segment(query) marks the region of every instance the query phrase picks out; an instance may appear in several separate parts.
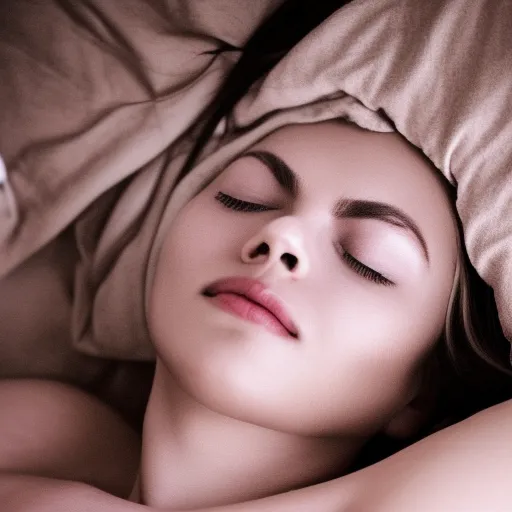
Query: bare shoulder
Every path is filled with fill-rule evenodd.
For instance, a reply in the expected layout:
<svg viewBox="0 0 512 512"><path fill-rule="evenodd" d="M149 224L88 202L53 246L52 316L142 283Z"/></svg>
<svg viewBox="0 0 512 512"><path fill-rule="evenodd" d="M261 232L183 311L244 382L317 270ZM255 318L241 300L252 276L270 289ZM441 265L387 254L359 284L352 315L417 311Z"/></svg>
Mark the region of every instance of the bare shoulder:
<svg viewBox="0 0 512 512"><path fill-rule="evenodd" d="M398 512L414 510L418 512L443 511L510 511L512 507L509 490L510 475L512 471L512 401L508 401L483 411L457 424L436 433L379 463L346 477L360 489L356 510L371 510L375 512Z"/></svg>
<svg viewBox="0 0 512 512"><path fill-rule="evenodd" d="M21 379L0 381L0 470L63 479L86 482L119 496L127 495L130 491L139 463L140 442L137 436L118 414L94 397L80 390L66 384L45 380Z"/></svg>

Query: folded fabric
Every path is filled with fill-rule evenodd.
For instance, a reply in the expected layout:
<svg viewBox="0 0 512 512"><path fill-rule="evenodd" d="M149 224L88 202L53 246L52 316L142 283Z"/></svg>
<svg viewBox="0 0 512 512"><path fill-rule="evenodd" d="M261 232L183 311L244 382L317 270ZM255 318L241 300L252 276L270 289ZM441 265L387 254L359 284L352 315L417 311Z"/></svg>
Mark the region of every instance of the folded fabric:
<svg viewBox="0 0 512 512"><path fill-rule="evenodd" d="M240 48L255 28L283 0L263 0L244 4L232 0L48 0L43 2L4 0L0 2L0 152L7 172L0 181L0 377L56 377L109 395L109 400L133 404L141 386L132 366L92 356L140 359L136 346L149 344L127 335L124 351L123 337L131 331L130 315L119 320L122 329L97 335L96 295L114 263L134 236L141 216L151 203L151 184L158 183L162 153L180 136L214 93L241 52L220 50L228 45ZM142 281L134 278L134 288L122 299L141 305ZM154 176L131 183L134 175ZM133 386L122 385L129 374ZM124 398L110 400L114 393Z"/></svg>

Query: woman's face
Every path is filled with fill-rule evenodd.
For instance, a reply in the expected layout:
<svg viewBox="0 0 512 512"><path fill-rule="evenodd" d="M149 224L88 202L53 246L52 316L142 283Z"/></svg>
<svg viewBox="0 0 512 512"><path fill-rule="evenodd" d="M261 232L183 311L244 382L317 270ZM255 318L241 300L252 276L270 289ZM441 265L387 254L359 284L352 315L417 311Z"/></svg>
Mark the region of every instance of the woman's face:
<svg viewBox="0 0 512 512"><path fill-rule="evenodd" d="M448 199L433 169L398 135L366 132L346 124L329 122L315 125L293 125L274 132L238 158L182 209L170 228L160 254L149 301L148 323L159 358L187 394L208 408L231 417L273 429L309 435L336 434L359 436L377 432L412 399L419 385L421 364L442 333L457 260L456 229ZM260 307L270 295L285 308L281 313L267 303L274 315ZM294 323L285 328L284 313ZM248 284L231 277L257 280Z"/></svg>

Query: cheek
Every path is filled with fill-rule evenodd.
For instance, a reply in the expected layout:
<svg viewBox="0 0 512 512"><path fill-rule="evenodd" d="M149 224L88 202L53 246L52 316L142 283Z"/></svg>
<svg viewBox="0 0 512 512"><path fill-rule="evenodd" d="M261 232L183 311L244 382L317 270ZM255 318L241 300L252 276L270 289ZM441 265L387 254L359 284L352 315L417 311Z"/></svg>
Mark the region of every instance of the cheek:
<svg viewBox="0 0 512 512"><path fill-rule="evenodd" d="M198 196L181 211L171 226L164 245L165 259L176 269L180 268L192 272L200 272L204 269L204 265L210 265L215 263L215 255L226 249L229 241L225 239L230 233L229 227L221 215L217 215L208 204L204 204L206 199Z"/></svg>
<svg viewBox="0 0 512 512"><path fill-rule="evenodd" d="M158 344L160 339L167 340L183 333L192 321L194 308L203 287L220 276L233 271L225 266L231 266L237 253L236 235L231 226L225 224L227 219L214 210L204 197L198 196L181 211L170 226L159 256L149 301L148 320L154 343Z"/></svg>
<svg viewBox="0 0 512 512"><path fill-rule="evenodd" d="M346 289L344 294L333 294L334 300L330 301L325 307L317 309L315 324L320 327L319 337L329 349L324 351L348 373L359 376L362 383L367 379L381 378L383 386L389 378L407 379L409 374L433 347L437 340L438 328L433 328L432 319L422 311L420 302L404 297L397 298L384 294L366 294L354 289L350 294Z"/></svg>
<svg viewBox="0 0 512 512"><path fill-rule="evenodd" d="M159 255L153 282L151 287L148 314L148 321L154 339L166 335L171 328L174 313L180 305L179 297L184 298L188 296L200 285L201 273L208 261L209 248L204 245L215 238L206 237L203 231L205 227L199 211L190 202L174 220L170 226Z"/></svg>

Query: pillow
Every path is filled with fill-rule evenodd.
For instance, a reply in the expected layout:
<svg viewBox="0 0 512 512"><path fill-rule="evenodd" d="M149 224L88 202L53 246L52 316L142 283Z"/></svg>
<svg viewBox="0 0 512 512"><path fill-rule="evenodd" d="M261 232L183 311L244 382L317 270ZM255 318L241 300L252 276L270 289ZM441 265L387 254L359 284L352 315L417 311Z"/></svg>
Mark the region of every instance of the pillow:
<svg viewBox="0 0 512 512"><path fill-rule="evenodd" d="M114 188L156 158L185 130L214 92L240 52L217 53L222 44L242 46L254 27L283 0L263 0L243 7L230 0L212 0L206 3L195 0L126 0L122 2L105 2L101 0L56 2L20 2L16 0L3 0L0 4L0 60L2 67L0 86L0 153L7 167L7 180L0 181L0 278L21 263L57 235L106 191Z"/></svg>
<svg viewBox="0 0 512 512"><path fill-rule="evenodd" d="M0 165L0 287L5 297L0 303L0 376L26 376L55 375L81 382L92 382L99 363L73 351L69 339L82 353L140 360L136 347L149 345L141 325L140 291L133 300L131 290L123 299L130 312L121 319L118 328L103 331L101 317L95 312L96 297L135 234L164 168L166 148L183 133L215 91L240 52L218 52L223 45L242 46L253 30L283 0L264 0L244 5L232 0L151 0L38 2L0 1L0 58L2 73L0 84L0 157L5 163L5 174ZM16 305L15 316L10 306L8 290L27 290L32 286L32 294ZM141 290L143 267L139 268L133 289ZM75 277L70 273L76 261ZM115 303L109 306L116 316ZM46 282L47 288L33 284ZM36 325L35 318L46 320Z"/></svg>

